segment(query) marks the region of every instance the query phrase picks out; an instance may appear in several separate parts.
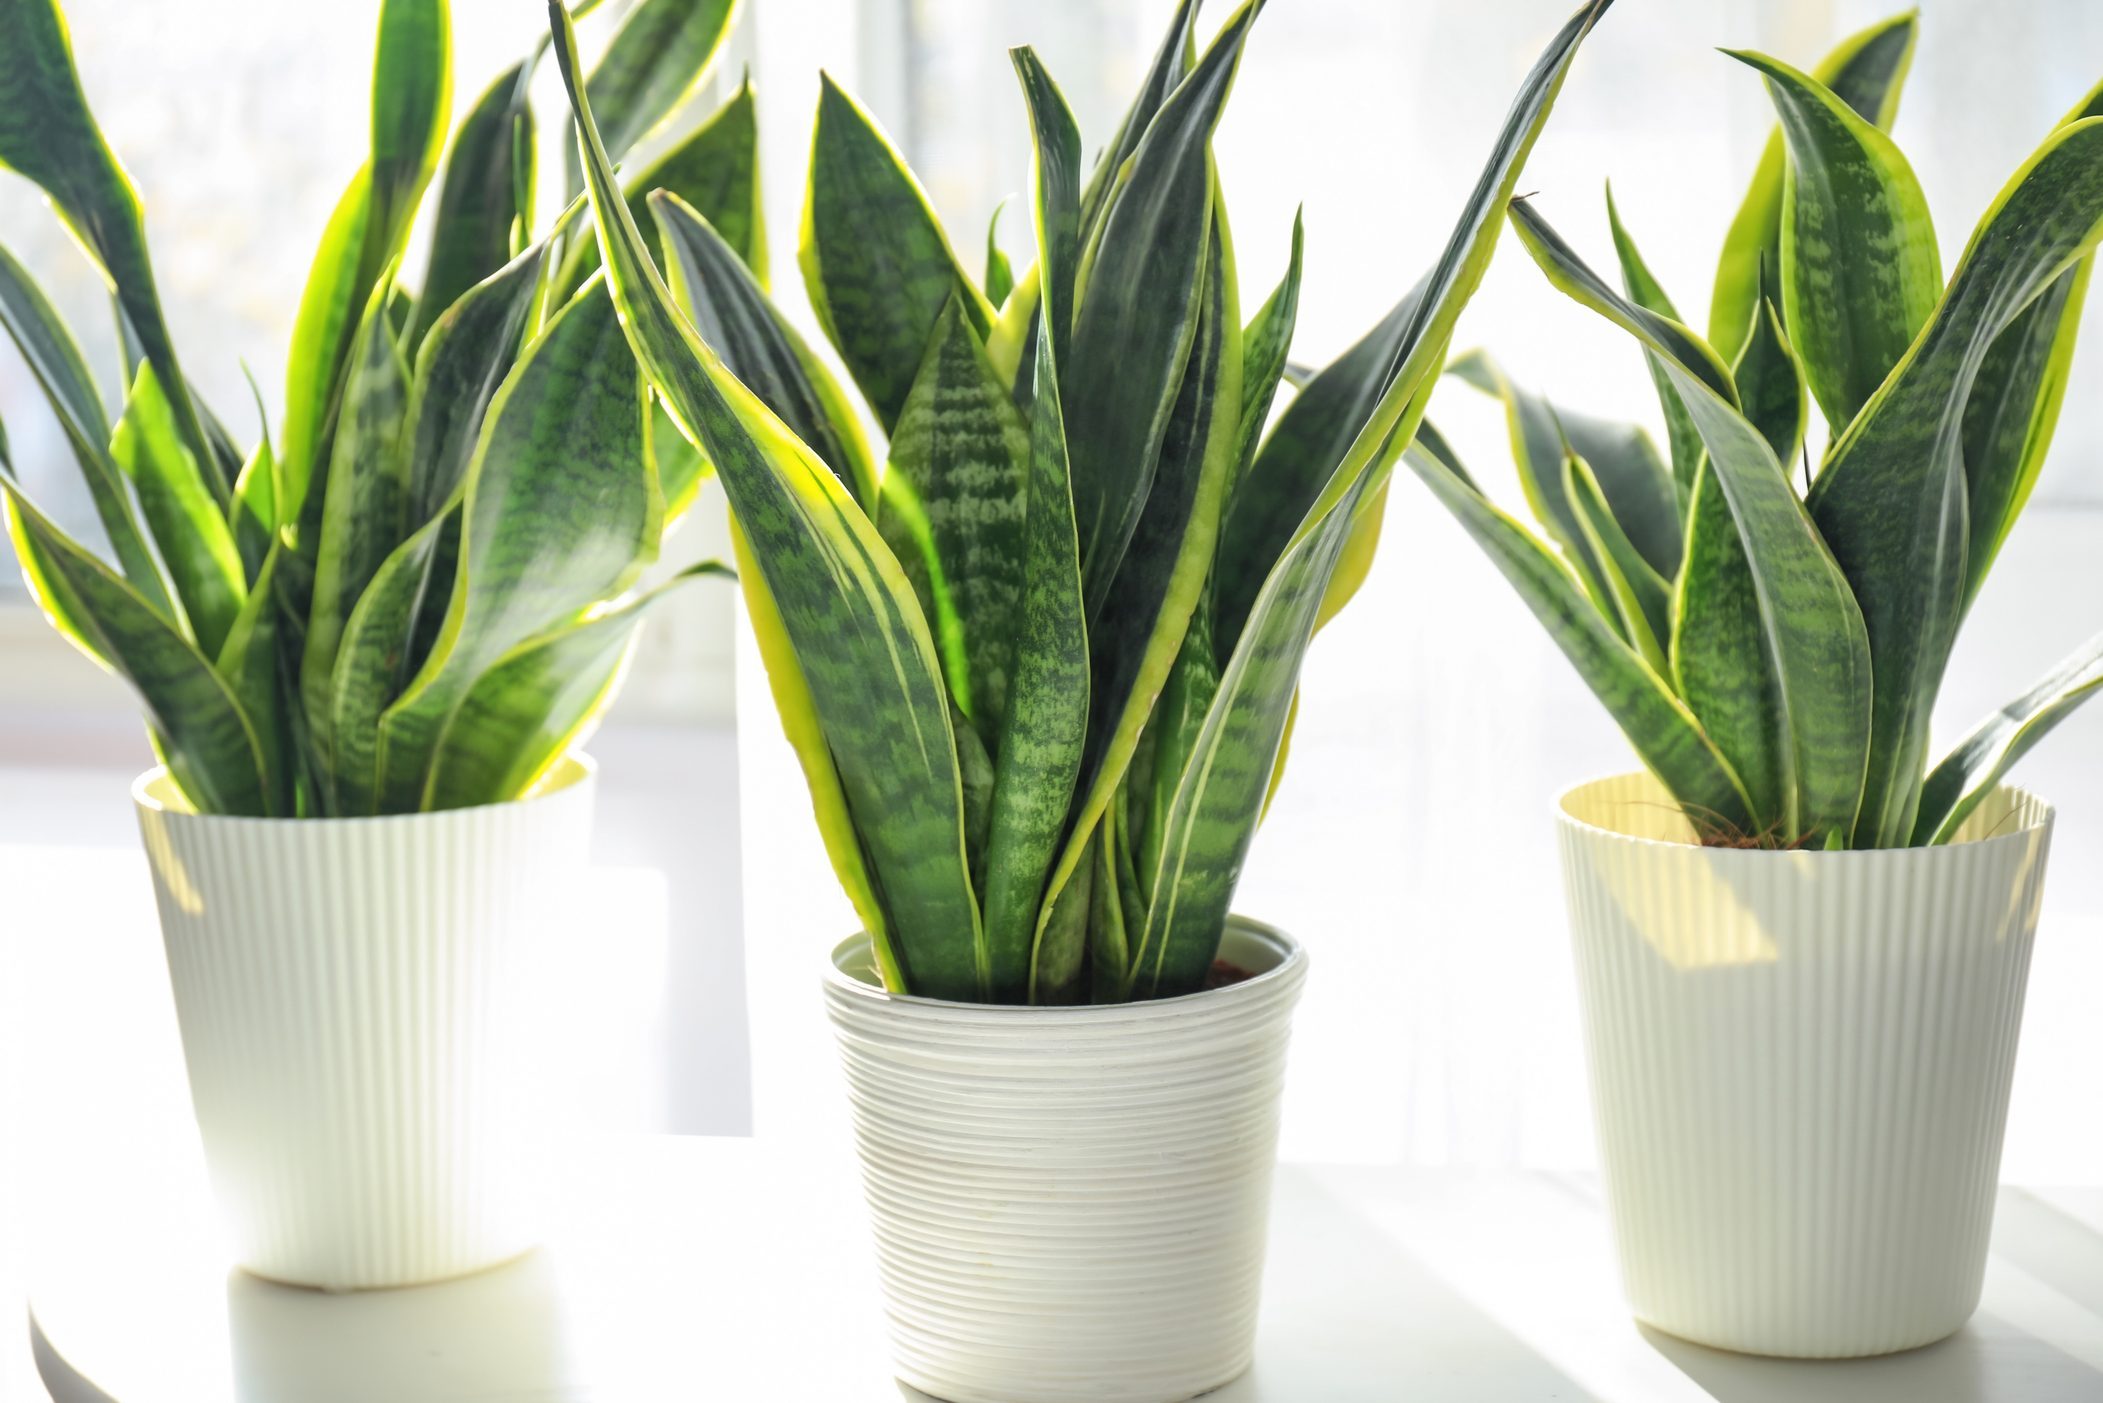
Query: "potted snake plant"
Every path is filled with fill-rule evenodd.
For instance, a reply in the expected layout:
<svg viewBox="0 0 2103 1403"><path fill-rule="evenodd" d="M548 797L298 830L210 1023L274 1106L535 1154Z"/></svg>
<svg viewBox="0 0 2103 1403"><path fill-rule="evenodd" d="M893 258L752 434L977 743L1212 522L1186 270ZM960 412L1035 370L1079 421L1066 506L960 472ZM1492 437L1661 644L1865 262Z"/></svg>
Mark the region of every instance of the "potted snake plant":
<svg viewBox="0 0 2103 1403"><path fill-rule="evenodd" d="M589 838L593 768L575 747L612 690L650 592L630 588L698 487L703 460L654 420L578 210L534 236L535 117L525 94L540 51L495 79L448 143L451 38L445 0L386 0L380 8L370 150L325 229L293 330L282 424L244 450L186 377L157 298L139 201L89 112L56 0L0 4L0 162L40 185L113 290L129 385L114 425L74 338L19 262L0 249L0 315L59 418L108 543L106 553L69 536L1 461L8 527L33 595L62 634L138 692L161 763L135 786L203 1146L239 1262L263 1276L338 1290L457 1276L531 1247L532 1088L524 1082L533 974L579 877ZM728 0L642 0L613 36L591 87L622 147L657 124L701 77L728 21ZM744 93L640 178L706 201L741 252L758 247L750 93ZM419 280L403 272L404 239L444 152L428 255Z"/></svg>
<svg viewBox="0 0 2103 1403"><path fill-rule="evenodd" d="M742 585L785 729L799 755L833 864L864 928L834 951L825 989L846 1065L901 1378L946 1400L1182 1400L1238 1376L1251 1357L1288 1021L1308 960L1291 936L1230 913L1235 883L1282 758L1302 657L1316 628L1348 599L1368 568L1393 463L1414 432L1458 314L1482 277L1516 178L1576 51L1606 4L1585 5L1529 73L1439 263L1363 340L1307 381L1265 434L1291 339L1301 278L1300 237L1282 281L1246 322L1210 143L1261 1L1236 8L1201 50L1194 0L1184 0L1129 112L1090 173L1072 115L1032 50L1012 53L1034 137L1034 265L1017 278L995 257L982 284L967 275L916 181L862 107L828 79L817 112L800 263L818 319L887 442L873 450L843 388L795 334L706 217L666 193L650 201L663 274L618 192L558 6L557 51L582 130L603 255L632 345L674 417L715 464L732 509Z"/></svg>
<svg viewBox="0 0 2103 1403"><path fill-rule="evenodd" d="M2103 88L2055 127L1988 208L1946 281L1919 181L1887 133L1917 34L1910 13L1857 34L1809 74L1756 52L1729 55L1762 80L1780 120L1723 247L1706 339L1683 323L1608 200L1621 290L1588 267L1529 203L1514 203L1511 222L1551 283L1637 338L1663 404L1668 454L1639 429L1564 411L1475 358L1460 373L1504 398L1522 483L1550 545L1490 505L1436 435L1421 436L1410 463L1507 576L1626 732L1647 771L1580 786L1561 798L1561 842L1604 1167L1627 1293L1639 1319L1730 1350L1797 1356L1858 1356L1922 1345L1956 1331L1979 1300L2024 987L2053 817L2045 801L2001 782L2010 766L2103 683L2103 637L2095 638L1930 764L1928 723L1958 628L2037 479L2060 405L2103 209ZM1814 405L1830 433L1815 469L1804 443Z"/></svg>

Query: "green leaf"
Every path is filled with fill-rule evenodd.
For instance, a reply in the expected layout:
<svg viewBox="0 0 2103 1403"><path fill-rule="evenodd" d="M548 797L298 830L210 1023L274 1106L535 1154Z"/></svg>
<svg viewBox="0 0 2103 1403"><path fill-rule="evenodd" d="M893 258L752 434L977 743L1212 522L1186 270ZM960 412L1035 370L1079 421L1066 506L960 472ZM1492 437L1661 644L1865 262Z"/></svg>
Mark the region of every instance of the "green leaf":
<svg viewBox="0 0 2103 1403"><path fill-rule="evenodd" d="M660 232L648 209L649 196L662 189L700 213L749 270L762 290L768 285L768 264L761 195L755 98L749 77L734 95L698 129L626 184L628 206L642 231L655 262L664 267ZM600 264L596 240L577 239L566 253L556 285L563 300Z"/></svg>
<svg viewBox="0 0 2103 1403"><path fill-rule="evenodd" d="M961 309L953 300L935 326L926 359L897 421L882 487L881 531L914 584L923 611L933 627L953 697L966 716L990 734L998 734L1007 699L1013 658L1012 620L1023 594L1024 516L1031 434Z"/></svg>
<svg viewBox="0 0 2103 1403"><path fill-rule="evenodd" d="M1939 256L1927 203L1910 165L1891 139L1816 80L1775 59L1747 51L1731 54L1762 74L1777 110L1789 153L1784 189L1780 258L1782 307L1791 342L1804 366L1810 388L1836 433L1848 424L1904 353L1933 308L1943 286Z"/></svg>
<svg viewBox="0 0 2103 1403"><path fill-rule="evenodd" d="M340 646L325 680L325 716L311 727L328 748L328 812L342 816L370 816L381 811L383 779L380 767L380 725L387 708L400 696L414 639L416 618L443 534L452 528L451 512L430 521L393 549L361 592L342 629Z"/></svg>
<svg viewBox="0 0 2103 1403"><path fill-rule="evenodd" d="M1015 1000L1034 998L1041 978L1046 988L1063 987L1085 932L1088 901L1073 882L1059 912L1041 912L1047 879L1063 838L1082 759L1092 687L1058 372L1056 318L1037 322L1020 569L1023 591L1012 616L1012 680L998 739L986 852L983 919L994 997ZM1046 251L1038 269L1058 305L1073 274L1079 195L1080 139L1070 109L1033 51L1023 47L1012 55L1028 103L1035 145L1032 211L1038 247Z"/></svg>
<svg viewBox="0 0 2103 1403"><path fill-rule="evenodd" d="M434 763L431 808L447 809L507 801L525 795L569 752L578 746L609 699L646 611L679 583L704 575L731 575L717 562L705 562L686 569L661 585L583 621L518 646L472 686L448 727Z"/></svg>
<svg viewBox="0 0 2103 1403"><path fill-rule="evenodd" d="M1729 229L1716 277L1709 321L1709 341L1726 359L1735 360L1752 331L1754 311L1761 297L1762 267L1780 255L1786 161L1784 136L1777 125L1763 150L1747 193ZM1918 11L1907 11L1848 37L1811 74L1857 113L1881 129L1890 129L1918 36Z"/></svg>
<svg viewBox="0 0 2103 1403"><path fill-rule="evenodd" d="M1162 443L1159 464L1124 563L1109 591L1109 603L1090 627L1091 671L1096 683L1081 775L1082 805L1072 833L1084 838L1122 781L1140 734L1171 674L1214 563L1226 486L1239 447L1241 362L1239 299L1226 237L1217 234L1206 262L1202 309L1186 371ZM1053 900L1069 863L1063 857L1052 882Z"/></svg>
<svg viewBox="0 0 2103 1403"><path fill-rule="evenodd" d="M577 72L574 34L558 2L550 6L556 53L584 141L586 173L604 259L631 345L687 435L705 445L749 548L750 574L762 581L798 663L797 687L818 719L848 815L856 815L872 891L880 895L888 943L906 988L937 998L983 998L989 974L967 862L961 787L947 701L934 644L902 570L835 475L736 379L695 334L647 258L646 247L617 187Z"/></svg>
<svg viewBox="0 0 2103 1403"><path fill-rule="evenodd" d="M1677 503L1681 519L1685 519L1703 451L1701 439L1658 357L1646 350L1645 359L1665 419ZM1671 299L1648 267L1622 221L1609 184L1606 195L1609 223L1627 297L1633 304L1673 321L1682 320Z"/></svg>
<svg viewBox="0 0 2103 1403"><path fill-rule="evenodd" d="M1730 382L1711 349L1685 328L1629 303L1598 278L1523 200L1512 205L1512 220L1528 250L1555 286L1635 335L1661 357L1705 444L1709 467L1737 525L1758 601L1762 646L1779 683L1784 786L1778 811L1760 815L1760 831L1792 843L1852 827L1861 798L1865 758L1870 748L1870 645L1855 597L1764 437L1738 410ZM1755 700L1741 692L1734 705L1746 706Z"/></svg>
<svg viewBox="0 0 2103 1403"><path fill-rule="evenodd" d="M277 573L284 549L273 542L266 554L239 612L213 664L251 726L267 787L266 813L282 818L298 815L283 636L285 616L276 592Z"/></svg>
<svg viewBox="0 0 2103 1403"><path fill-rule="evenodd" d="M974 330L984 336L992 326L992 308L963 271L917 181L870 116L828 76L823 75L799 257L813 310L887 434L892 429L916 374L934 324L951 295L959 296Z"/></svg>
<svg viewBox="0 0 2103 1403"><path fill-rule="evenodd" d="M1963 454L1968 483L1967 611L2031 491L2057 426L2094 259L2089 257L2064 273L1991 344L1966 401ZM2103 85L2099 85L2059 125L2103 114Z"/></svg>
<svg viewBox="0 0 2103 1403"><path fill-rule="evenodd" d="M350 369L321 506L321 533L299 677L307 724L326 767L332 771L331 684L345 630L353 612L382 565L408 535L408 465L402 449L410 377L384 323L387 281L383 280L371 299L353 343Z"/></svg>
<svg viewBox="0 0 2103 1403"><path fill-rule="evenodd" d="M1669 667L1663 641L1670 638L1670 587L1634 547L1612 511L1590 463L1570 450L1562 461L1563 492L1576 517L1591 556L1600 571L1622 631L1653 669L1665 676Z"/></svg>
<svg viewBox="0 0 2103 1403"><path fill-rule="evenodd" d="M99 658L133 686L144 706L166 765L187 798L202 812L258 816L268 812L267 785L255 736L234 697L203 654L131 586L57 528L9 481L0 484L9 500L10 532L34 576L52 590L59 616L79 627Z"/></svg>
<svg viewBox="0 0 2103 1403"><path fill-rule="evenodd" d="M143 363L111 442L110 456L136 491L140 509L182 604L192 638L206 655L216 655L241 608L245 592L244 571L234 537L211 494L199 465L180 437L172 405L165 396L149 360Z"/></svg>
<svg viewBox="0 0 2103 1403"><path fill-rule="evenodd" d="M1403 458L1490 557L1617 722L1644 763L1686 809L1698 829L1752 831L1752 815L1739 780L1690 713L1659 676L1596 609L1567 566L1512 518L1497 510L1453 463L1419 442Z"/></svg>
<svg viewBox="0 0 2103 1403"><path fill-rule="evenodd" d="M737 0L640 0L625 15L605 54L592 71L586 86L609 153L617 161L670 115L697 89L709 71L737 10ZM573 197L584 188L572 143L565 144L569 175L567 195Z"/></svg>
<svg viewBox="0 0 2103 1403"><path fill-rule="evenodd" d="M1195 21L1202 0L1178 0L1164 38L1118 128L1116 137L1103 151L1081 195L1078 226L1084 236L1097 228L1118 174L1137 149L1160 110L1189 73L1195 40Z"/></svg>
<svg viewBox="0 0 2103 1403"><path fill-rule="evenodd" d="M430 327L418 347L406 414L404 453L407 482L406 525L419 525L430 520L461 488L489 406L516 361L537 314L548 255L544 245L528 249L457 298Z"/></svg>
<svg viewBox="0 0 2103 1403"><path fill-rule="evenodd" d="M331 215L312 264L295 319L287 366L285 413L275 495L281 524L296 528L304 519L309 485L319 467L336 408L336 396L351 333L371 291L370 282L360 282L359 268L371 212L371 177L369 164L353 178ZM319 549L319 541L298 540L299 549L310 561Z"/></svg>
<svg viewBox="0 0 2103 1403"><path fill-rule="evenodd" d="M2086 642L2020 696L1978 725L1926 778L1911 844L1917 846L1950 842L1979 803L1994 792L2009 769L2042 738L2103 686L2103 634Z"/></svg>
<svg viewBox="0 0 2103 1403"><path fill-rule="evenodd" d="M1250 2L1232 15L1186 82L1171 95L1131 157L1129 168L1103 214L1100 240L1084 258L1077 285L1072 355L1060 362L1085 593L1091 626L1101 619L1110 590L1156 488L1155 479L1203 306L1215 197L1209 143L1231 86L1257 7ZM1239 344L1239 321L1220 338Z"/></svg>
<svg viewBox="0 0 2103 1403"><path fill-rule="evenodd" d="M106 451L110 421L85 360L59 315L25 269L4 247L0 247L0 318L56 415L71 447L122 574L147 603L175 622L182 617L155 557L148 548L122 477Z"/></svg>
<svg viewBox="0 0 2103 1403"><path fill-rule="evenodd" d="M274 497L276 466L268 436L260 439L236 479L233 503L230 512L230 525L243 566L244 578L252 591L276 542L277 526Z"/></svg>
<svg viewBox="0 0 2103 1403"><path fill-rule="evenodd" d="M532 65L523 61L499 76L485 91L463 121L446 156L427 263L411 337L412 348L421 343L429 330L466 292L502 269L525 242L532 217L532 174L536 166L535 122L527 97ZM518 178L522 171L527 179L522 188Z"/></svg>
<svg viewBox="0 0 2103 1403"><path fill-rule="evenodd" d="M858 422L832 376L773 305L747 267L703 215L670 193L654 196L650 205L666 256L664 266L669 285L705 343L717 350L732 373L834 471L858 502L874 504L878 478Z"/></svg>
<svg viewBox="0 0 2103 1403"><path fill-rule="evenodd" d="M1006 254L1001 249L998 240L998 227L1000 215L1005 206L1005 201L997 205L988 225L983 286L989 303L997 309L1006 302L1014 286L1013 269Z"/></svg>
<svg viewBox="0 0 2103 1403"><path fill-rule="evenodd" d="M448 0L382 0L375 55L371 113L370 206L356 277L359 298L398 260L425 188L436 169L451 111L451 32Z"/></svg>
<svg viewBox="0 0 2103 1403"><path fill-rule="evenodd" d="M1963 461L1963 417L1981 362L2018 314L2103 240L2103 119L2090 119L2057 129L2013 177L1980 221L1937 310L1908 353L1831 450L1810 496L1811 510L1861 603L1876 661L1874 746L1855 846L1900 846L1913 834L1932 708L1963 606L1967 577L1967 482Z"/></svg>
<svg viewBox="0 0 2103 1403"><path fill-rule="evenodd" d="M1787 338L1780 312L1772 302L1764 302L1758 319L1731 372L1746 416L1760 431L1785 471L1798 460L1804 444L1809 407L1804 370Z"/></svg>
<svg viewBox="0 0 2103 1403"><path fill-rule="evenodd" d="M1254 463L1285 366L1296 322L1303 267L1304 237L1302 211L1296 211L1287 273L1243 331L1244 384L1242 413L1234 471L1229 486L1230 502Z"/></svg>
<svg viewBox="0 0 2103 1403"><path fill-rule="evenodd" d="M466 479L460 557L443 626L427 660L404 694L387 709L381 724L382 810L391 812L427 806L431 759L450 717L476 679L516 646L578 618L585 610L626 590L657 552L663 503L643 442L645 397L613 303L597 280L555 316L521 356L489 407Z"/></svg>
<svg viewBox="0 0 2103 1403"><path fill-rule="evenodd" d="M73 58L65 24L56 0L9 0L4 15L6 42L0 46L0 162L43 188L62 220L101 269L118 299L120 328L134 340L166 389L181 437L201 465L218 466L179 362L159 303L138 195L107 145L89 108ZM208 484L222 507L230 497L231 479L213 470Z"/></svg>

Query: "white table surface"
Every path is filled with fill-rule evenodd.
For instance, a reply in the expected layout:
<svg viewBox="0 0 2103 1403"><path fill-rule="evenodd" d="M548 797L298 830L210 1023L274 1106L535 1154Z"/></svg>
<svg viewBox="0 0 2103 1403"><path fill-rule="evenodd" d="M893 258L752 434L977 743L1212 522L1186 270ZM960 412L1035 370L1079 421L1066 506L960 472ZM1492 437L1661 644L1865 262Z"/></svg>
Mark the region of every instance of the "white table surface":
<svg viewBox="0 0 2103 1403"><path fill-rule="evenodd" d="M72 1250L32 1265L29 1293L37 1368L58 1402L179 1403L224 1399L247 1403L557 1403L678 1398L867 1401L922 1397L889 1380L874 1274L850 1167L748 1141L640 1137L606 1144L574 1169L552 1245L506 1268L433 1288L334 1296L271 1285L227 1269L210 1236L201 1177L187 1159L92 1174L72 1202L52 1206ZM2090 1403L2103 1398L2103 1193L2003 1192L1984 1307L1953 1340L1902 1356L1837 1364L1786 1363L1722 1354L1635 1327L1619 1304L1596 1185L1581 1177L1287 1166L1277 1180L1269 1276L1254 1373L1212 1396L1222 1403L1475 1403L1699 1403Z"/></svg>

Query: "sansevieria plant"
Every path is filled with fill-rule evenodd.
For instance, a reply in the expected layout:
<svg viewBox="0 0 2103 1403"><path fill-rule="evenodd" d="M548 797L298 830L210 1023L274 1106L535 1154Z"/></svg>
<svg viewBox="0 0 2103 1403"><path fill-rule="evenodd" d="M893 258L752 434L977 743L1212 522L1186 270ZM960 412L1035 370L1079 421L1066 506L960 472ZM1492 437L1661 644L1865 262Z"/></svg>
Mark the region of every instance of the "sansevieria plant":
<svg viewBox="0 0 2103 1403"><path fill-rule="evenodd" d="M708 217L668 193L650 201L664 275L614 183L595 93L579 78L566 15L552 6L559 59L577 111L606 262L630 340L672 414L717 467L738 528L741 573L778 706L802 761L834 865L868 931L888 987L938 998L1011 1003L1125 1000L1188 993L1209 980L1241 864L1274 782L1309 637L1355 590L1372 554L1392 463L1414 434L1457 317L1488 263L1506 201L1579 43L1607 5L1597 0L1574 16L1530 74L1439 263L1363 340L1307 382L1265 433L1291 338L1301 277L1299 237L1283 281L1247 321L1210 144L1261 1L1235 9L1199 53L1195 0L1184 0L1127 116L1089 172L1071 112L1032 50L1012 55L1035 136L1035 265L1012 283L998 258L984 287L969 278L917 183L866 112L828 80L817 116L800 262L820 322L888 441L882 473L842 390L791 331Z"/></svg>
<svg viewBox="0 0 2103 1403"><path fill-rule="evenodd" d="M697 489L704 462L654 416L575 203L545 236L534 236L536 120L526 92L545 45L501 75L472 106L448 145L451 28L446 0L385 0L380 9L369 157L352 178L323 235L293 328L281 428L244 450L186 378L157 296L139 200L88 108L56 0L0 0L0 162L39 185L110 286L126 355L128 392L114 426L75 340L19 262L0 249L0 316L58 415L109 544L106 556L64 533L0 455L10 531L34 596L64 635L139 692L159 755L199 812L271 816L350 816L460 807L520 796L563 754L609 695L648 596L627 593ZM735 0L640 0L625 17L588 82L610 146L624 152L659 125L700 83L730 21ZM728 250L763 276L752 96L747 89L633 179L630 198L661 186L709 213ZM403 272L404 244L444 156L421 278Z"/></svg>
<svg viewBox="0 0 2103 1403"><path fill-rule="evenodd" d="M1883 848L1947 842L2014 761L2103 682L2103 636L2090 642L1928 767L1929 721L1958 628L2037 479L2066 390L2076 328L2103 219L2103 88L2090 93L2018 170L1981 219L1954 271L1945 279L1926 201L1910 165L1887 134L1917 35L1911 13L1857 34L1809 74L1760 53L1729 54L1763 81L1780 119L1723 247L1706 339L1685 325L1608 200L1620 289L1591 270L1528 202L1514 202L1510 220L1552 284L1637 337L1655 380L1668 432L1670 467L1639 429L1570 413L1510 384L1486 358L1464 359L1458 373L1505 398L1523 488L1553 547L1492 506L1435 433L1422 436L1409 461L1509 578L1706 841L1778 847ZM1815 465L1805 444L1814 403L1829 432Z"/></svg>

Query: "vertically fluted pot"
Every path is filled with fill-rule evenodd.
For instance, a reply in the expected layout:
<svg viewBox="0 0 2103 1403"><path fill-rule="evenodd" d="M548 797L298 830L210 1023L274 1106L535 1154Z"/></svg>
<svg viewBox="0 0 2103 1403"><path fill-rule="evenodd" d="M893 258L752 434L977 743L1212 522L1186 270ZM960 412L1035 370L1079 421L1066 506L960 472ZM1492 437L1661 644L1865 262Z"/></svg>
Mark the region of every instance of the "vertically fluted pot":
<svg viewBox="0 0 2103 1403"><path fill-rule="evenodd" d="M569 917L590 834L594 772L582 758L567 760L538 794L522 801L427 814L347 819L257 819L193 814L162 770L143 775L133 791L154 881L192 1096L215 1193L240 1264L270 1279L337 1290L406 1285L461 1275L517 1257L538 1241L531 1173L542 1160L530 1069L533 1006L550 934Z"/></svg>
<svg viewBox="0 0 2103 1403"><path fill-rule="evenodd" d="M1306 956L1293 940L1257 923L1234 918L1221 953L1255 977L1204 993L1134 1004L1067 1007L984 1006L888 995L877 984L864 936L837 948L825 990L845 1062L899 1378L950 1403L1175 1403L1234 1379L1251 1364L1289 1019L1305 976Z"/></svg>
<svg viewBox="0 0 2103 1403"><path fill-rule="evenodd" d="M1981 1290L2022 1004L2052 825L2051 807L2025 792L2004 788L1980 807L1952 845L1873 851L1757 851L1698 847L1662 788L1646 774L1582 784L1561 799L1561 842L1606 1189L1628 1298L1637 1318L1676 1335L1741 1352L1802 1357L1864 1356L1920 1346L1955 1332L1975 1310Z"/></svg>

